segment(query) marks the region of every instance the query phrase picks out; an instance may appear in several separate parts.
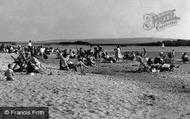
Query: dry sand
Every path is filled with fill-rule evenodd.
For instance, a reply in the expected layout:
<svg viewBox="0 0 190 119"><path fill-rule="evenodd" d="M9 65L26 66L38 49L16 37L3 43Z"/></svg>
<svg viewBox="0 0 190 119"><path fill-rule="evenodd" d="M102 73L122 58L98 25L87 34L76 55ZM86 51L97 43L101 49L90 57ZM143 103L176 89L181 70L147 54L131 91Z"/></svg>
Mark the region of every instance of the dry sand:
<svg viewBox="0 0 190 119"><path fill-rule="evenodd" d="M189 78L190 74L188 70L189 64L185 65L181 65L181 67L172 72L150 73L143 72L141 73L136 73L134 72L137 63L133 62L129 62L113 64L98 64L98 67L86 69L86 75L76 72L59 71L55 59L52 59L55 63L42 63L46 68L45 74L26 75L25 73L16 73L15 81L5 81L3 74L5 69L7 69L7 64L13 62L9 54L0 54L1 59L0 62L0 71L1 69L0 78L0 106L45 106L49 107L49 111L50 119L190 119L190 86L187 85L190 84ZM185 90L181 87L185 85Z"/></svg>

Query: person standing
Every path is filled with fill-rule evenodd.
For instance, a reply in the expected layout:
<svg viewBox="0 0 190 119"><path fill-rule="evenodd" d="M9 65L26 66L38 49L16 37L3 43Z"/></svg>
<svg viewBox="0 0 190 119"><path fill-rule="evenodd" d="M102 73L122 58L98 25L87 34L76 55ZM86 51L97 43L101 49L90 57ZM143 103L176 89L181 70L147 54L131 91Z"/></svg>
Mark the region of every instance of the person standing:
<svg viewBox="0 0 190 119"><path fill-rule="evenodd" d="M172 53L172 64L174 64L175 56L175 52L173 48L171 55Z"/></svg>
<svg viewBox="0 0 190 119"><path fill-rule="evenodd" d="M32 43L31 40L29 40L28 45L28 47L32 47Z"/></svg>
<svg viewBox="0 0 190 119"><path fill-rule="evenodd" d="M28 45L28 51L32 52L32 42L33 41L29 40Z"/></svg>
<svg viewBox="0 0 190 119"><path fill-rule="evenodd" d="M116 49L115 47L115 57L117 62L122 58L121 49L119 45L118 45Z"/></svg>
<svg viewBox="0 0 190 119"><path fill-rule="evenodd" d="M174 49L170 52L168 52L168 58L170 59L170 63L173 64L174 64L174 60L175 54Z"/></svg>

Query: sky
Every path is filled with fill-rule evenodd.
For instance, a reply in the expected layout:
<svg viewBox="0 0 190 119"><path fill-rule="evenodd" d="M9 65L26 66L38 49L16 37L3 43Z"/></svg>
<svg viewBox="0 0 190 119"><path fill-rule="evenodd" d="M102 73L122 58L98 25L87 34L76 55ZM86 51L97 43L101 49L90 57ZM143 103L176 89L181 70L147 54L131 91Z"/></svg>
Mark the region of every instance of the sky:
<svg viewBox="0 0 190 119"><path fill-rule="evenodd" d="M40 41L56 39L78 39L111 38L120 38L143 37L152 37L171 38L186 39L190 39L190 0L0 0L0 41L26 41L30 40L35 41ZM171 10L176 8L175 15L181 18L175 26L170 27L166 27L165 29L158 31L154 29L148 31L142 28L144 23L143 16L146 14L151 13L158 14L168 10Z"/></svg>

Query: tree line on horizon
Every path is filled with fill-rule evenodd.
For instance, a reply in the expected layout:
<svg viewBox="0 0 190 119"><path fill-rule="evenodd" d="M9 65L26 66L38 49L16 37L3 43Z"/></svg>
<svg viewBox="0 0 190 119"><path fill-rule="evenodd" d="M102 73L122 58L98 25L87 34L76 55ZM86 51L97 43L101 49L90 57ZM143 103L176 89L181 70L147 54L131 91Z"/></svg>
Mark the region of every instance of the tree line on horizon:
<svg viewBox="0 0 190 119"><path fill-rule="evenodd" d="M113 43L102 44L98 43L91 43L84 41L67 42L60 42L54 43L56 42L46 43L41 43L39 44L50 45L54 44L61 45L89 45L93 46L98 45L113 45L128 46L162 46L163 42L165 46L190 46L190 40L185 40L179 39L177 40L167 40L154 42L142 43L128 43L124 44L124 43L121 44L117 43L119 44ZM16 45L20 43L15 42L0 42L2 44L7 44Z"/></svg>
<svg viewBox="0 0 190 119"><path fill-rule="evenodd" d="M168 40L155 42L141 43L134 43L126 44L128 43L124 44L123 43L121 44L110 43L108 44L97 44L99 43L95 44L92 44L87 42L79 41L73 42L72 44L87 45L93 45L91 46L96 45L113 45L128 46L162 46L163 42L165 46L190 46L190 40L185 40L179 39L177 40ZM63 42L61 43L59 44L68 44Z"/></svg>
<svg viewBox="0 0 190 119"><path fill-rule="evenodd" d="M155 42L145 43L136 44L136 45L141 46L162 46L162 44L163 42L165 46L190 46L190 40L185 40L180 39L176 40L168 40Z"/></svg>

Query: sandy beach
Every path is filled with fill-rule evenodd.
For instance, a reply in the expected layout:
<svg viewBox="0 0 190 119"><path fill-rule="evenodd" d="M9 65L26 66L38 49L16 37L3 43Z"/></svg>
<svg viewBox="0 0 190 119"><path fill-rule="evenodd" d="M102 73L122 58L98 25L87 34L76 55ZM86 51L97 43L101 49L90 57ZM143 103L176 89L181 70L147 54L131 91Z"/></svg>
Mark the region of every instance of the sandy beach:
<svg viewBox="0 0 190 119"><path fill-rule="evenodd" d="M190 64L183 64L172 72L149 73L145 72L139 73L134 72L138 64L137 62L128 62L112 64L97 64L97 67L91 67L85 70L86 73L67 71L62 71L58 70L58 62L56 65L56 59L50 59L47 61L42 63L46 69L43 74L26 75L25 73L16 72L15 81L6 81L3 75L7 67L8 63L12 63L13 61L10 56L14 54L9 54L1 53L0 56L0 94L0 106L38 106L44 106L49 108L49 113L50 119L189 119L190 117L190 79L189 81L190 73L188 69ZM181 87L185 86L185 88Z"/></svg>

